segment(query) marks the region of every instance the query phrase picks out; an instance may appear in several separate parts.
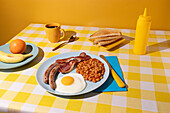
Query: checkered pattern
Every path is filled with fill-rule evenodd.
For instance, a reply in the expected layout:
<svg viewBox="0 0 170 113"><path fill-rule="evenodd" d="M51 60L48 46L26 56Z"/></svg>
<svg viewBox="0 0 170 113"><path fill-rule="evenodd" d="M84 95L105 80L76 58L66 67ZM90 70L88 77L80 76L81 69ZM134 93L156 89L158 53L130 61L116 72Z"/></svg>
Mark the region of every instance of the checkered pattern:
<svg viewBox="0 0 170 113"><path fill-rule="evenodd" d="M5 70L0 70L0 111L5 112L45 112L68 113L72 112L77 113L81 113L85 112L90 113L122 113L126 112L131 113L155 113L157 112L166 113L170 112L170 44L170 31L150 31L147 50L147 55L134 55L133 50L135 30L125 29L119 29L127 40L126 42L114 48L110 51L92 45L92 43L88 41L88 36L98 30L100 28L94 27L68 26L61 26L67 32L76 32L79 38L77 41L70 43L59 49L54 52L50 50L62 42L52 44L54 43L49 43L44 31L44 24L31 24L27 27L16 36L13 39L19 38L27 42L32 43L38 46L40 51L37 57L31 62L24 66L15 69ZM38 68L45 60L61 53L69 52L73 52L75 51L77 52L82 51L89 52L89 53L97 55L101 54L109 56L118 56L120 64L123 71L125 80L128 86L128 92L114 92L96 93L92 92L87 94L74 97L65 98L52 95L39 86L35 79L36 71Z"/></svg>

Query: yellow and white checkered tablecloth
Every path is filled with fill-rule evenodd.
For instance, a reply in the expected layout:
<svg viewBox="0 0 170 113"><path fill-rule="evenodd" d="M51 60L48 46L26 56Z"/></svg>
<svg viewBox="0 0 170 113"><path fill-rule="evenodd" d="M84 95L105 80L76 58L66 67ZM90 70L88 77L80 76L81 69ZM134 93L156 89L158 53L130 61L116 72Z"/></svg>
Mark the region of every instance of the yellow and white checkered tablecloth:
<svg viewBox="0 0 170 113"><path fill-rule="evenodd" d="M145 55L134 55L133 50L135 30L125 29L119 29L123 34L128 41L128 43L120 45L111 51L106 51L105 49L94 46L92 44L88 39L89 35L93 33L99 29L98 27L90 27L72 26L68 26L62 25L62 28L66 31L75 31L79 38L77 41L70 43L59 49L54 52L50 50L59 44L58 43L54 44L50 43L49 42L45 34L44 28L44 24L31 24L12 39L18 38L30 43L32 43L38 46L40 51L37 57L31 62L21 67L14 69L4 70L0 70L0 111L5 112L40 112L63 113L81 113L85 112L90 113L126 113L124 112L133 113L169 113L170 111L170 31L150 31L148 43L147 54ZM36 81L36 72L40 65L46 60L52 56L67 52L72 52L75 51L84 51L93 54L97 55L102 54L108 56L117 56L119 60L121 67L123 71L125 80L128 86L128 92L114 92L96 93L92 92L87 94L74 97L62 98L64 97L55 96L45 91Z"/></svg>

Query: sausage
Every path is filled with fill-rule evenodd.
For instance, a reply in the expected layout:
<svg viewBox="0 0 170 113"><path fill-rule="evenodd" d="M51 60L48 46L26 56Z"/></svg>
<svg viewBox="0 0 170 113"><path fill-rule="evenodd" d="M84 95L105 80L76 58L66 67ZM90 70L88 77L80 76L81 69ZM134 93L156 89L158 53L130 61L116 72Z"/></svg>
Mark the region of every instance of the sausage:
<svg viewBox="0 0 170 113"><path fill-rule="evenodd" d="M47 84L49 83L49 75L51 70L57 65L64 62L67 62L72 58L74 57L69 57L71 58L60 59L56 60L56 62L50 65L45 72L43 76L43 82Z"/></svg>
<svg viewBox="0 0 170 113"><path fill-rule="evenodd" d="M60 71L59 70L60 64L59 64L57 65L50 71L49 78L49 84L52 89L55 90L56 87L55 80L54 81L56 73Z"/></svg>
<svg viewBox="0 0 170 113"><path fill-rule="evenodd" d="M43 76L43 82L47 84L49 83L49 76L50 72L55 66L59 64L60 63L56 62L52 64L48 67Z"/></svg>

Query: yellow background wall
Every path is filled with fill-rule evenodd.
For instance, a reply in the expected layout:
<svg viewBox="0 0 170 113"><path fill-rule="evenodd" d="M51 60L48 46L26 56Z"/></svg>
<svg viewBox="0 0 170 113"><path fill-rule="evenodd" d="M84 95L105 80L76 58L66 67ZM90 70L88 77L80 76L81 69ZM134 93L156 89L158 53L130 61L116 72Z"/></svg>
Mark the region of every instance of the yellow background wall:
<svg viewBox="0 0 170 113"><path fill-rule="evenodd" d="M152 17L152 22L151 29L164 30L170 30L170 0L0 0L0 45L4 44L24 28L31 23L41 23L58 22L65 25L93 26L102 27L124 28L135 29L138 16L143 13L144 8L147 7L149 15Z"/></svg>

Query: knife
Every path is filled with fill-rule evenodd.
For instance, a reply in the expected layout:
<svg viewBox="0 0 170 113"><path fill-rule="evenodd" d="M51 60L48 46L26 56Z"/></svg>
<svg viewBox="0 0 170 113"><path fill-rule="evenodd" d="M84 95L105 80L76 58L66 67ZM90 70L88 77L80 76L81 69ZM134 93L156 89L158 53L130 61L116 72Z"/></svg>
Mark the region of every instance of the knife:
<svg viewBox="0 0 170 113"><path fill-rule="evenodd" d="M125 88L125 84L114 70L106 59L103 55L100 55L100 56L104 61L105 59L105 61L108 65L112 75L119 87L123 88L124 86Z"/></svg>

